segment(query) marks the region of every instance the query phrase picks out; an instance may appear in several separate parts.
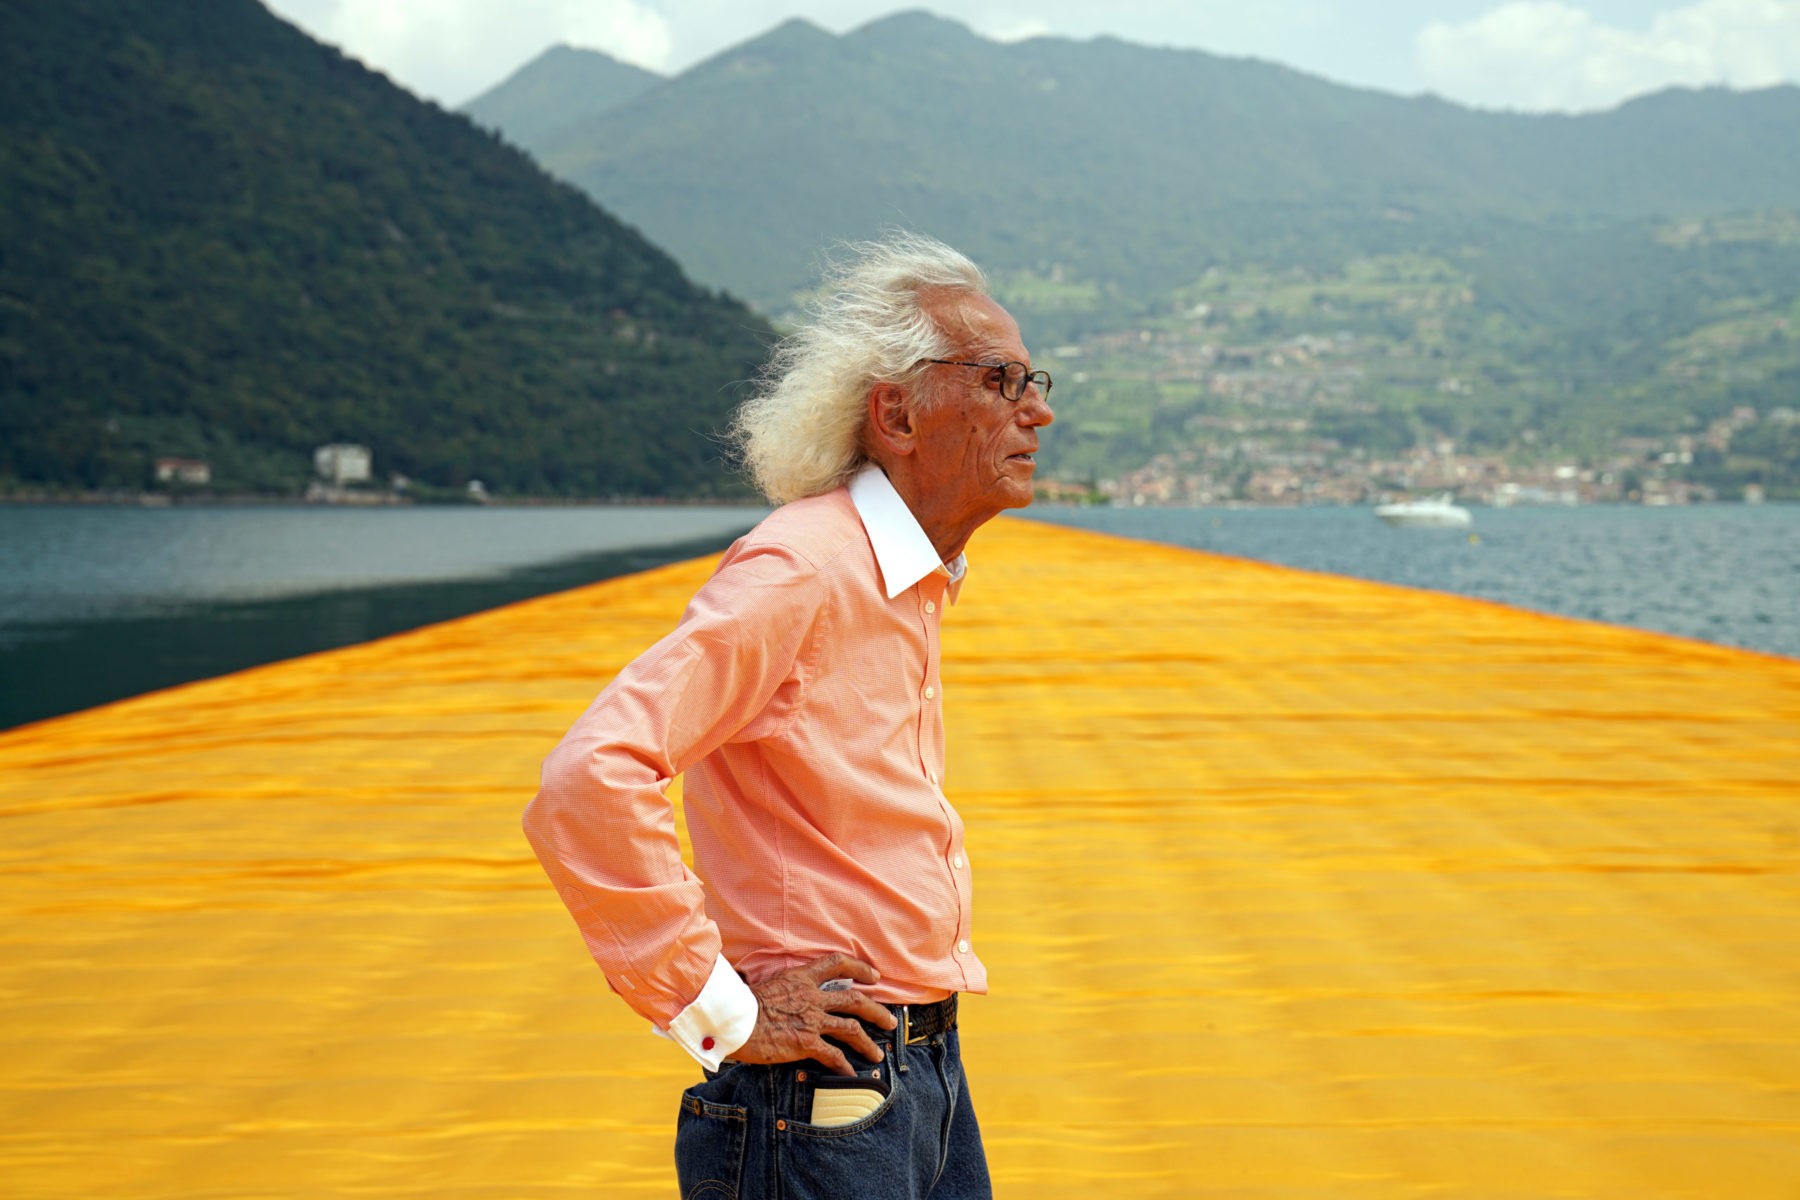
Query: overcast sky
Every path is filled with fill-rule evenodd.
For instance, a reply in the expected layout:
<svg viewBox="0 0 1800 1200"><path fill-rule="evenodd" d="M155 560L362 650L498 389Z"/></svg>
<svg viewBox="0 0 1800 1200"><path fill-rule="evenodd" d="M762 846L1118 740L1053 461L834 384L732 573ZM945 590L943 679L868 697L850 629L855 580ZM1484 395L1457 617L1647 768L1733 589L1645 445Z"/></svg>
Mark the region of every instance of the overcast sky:
<svg viewBox="0 0 1800 1200"><path fill-rule="evenodd" d="M954 8L936 8L989 37L1008 40L1045 33L1080 39L1107 33L1129 41L1268 59L1337 81L1409 95L1429 91L1471 106L1539 111L1591 111L1674 84L1755 87L1800 80L1800 0L1255 0L963 0ZM428 98L452 107L472 98L557 42L598 49L665 74L682 69L797 15L840 34L896 10L931 6L879 0L265 0L274 11Z"/></svg>

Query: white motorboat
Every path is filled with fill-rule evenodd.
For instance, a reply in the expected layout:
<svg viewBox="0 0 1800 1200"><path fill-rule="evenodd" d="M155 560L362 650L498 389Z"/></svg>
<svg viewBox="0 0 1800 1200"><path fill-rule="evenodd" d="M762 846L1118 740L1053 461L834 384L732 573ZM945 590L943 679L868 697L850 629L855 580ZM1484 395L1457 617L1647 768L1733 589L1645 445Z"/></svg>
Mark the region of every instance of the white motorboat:
<svg viewBox="0 0 1800 1200"><path fill-rule="evenodd" d="M1417 528L1468 528L1473 522L1468 510L1456 504L1451 494L1445 493L1438 496L1378 506L1374 512L1385 523L1394 527Z"/></svg>

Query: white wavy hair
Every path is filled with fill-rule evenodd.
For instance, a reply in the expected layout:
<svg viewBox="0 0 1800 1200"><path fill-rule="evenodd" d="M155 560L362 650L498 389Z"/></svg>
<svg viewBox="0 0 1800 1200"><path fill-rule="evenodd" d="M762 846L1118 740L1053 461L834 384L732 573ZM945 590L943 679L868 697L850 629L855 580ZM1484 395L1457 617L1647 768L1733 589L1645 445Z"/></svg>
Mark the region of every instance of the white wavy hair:
<svg viewBox="0 0 1800 1200"><path fill-rule="evenodd" d="M845 483L866 460L862 442L868 389L876 382L912 382L920 373L919 360L946 357L955 349L921 306L921 292L943 288L988 295L987 279L978 267L961 253L929 237L900 231L878 241L848 244L828 267L820 297L808 305L808 322L777 345L759 380L757 392L736 411L729 434L757 488L776 505L824 493Z"/></svg>

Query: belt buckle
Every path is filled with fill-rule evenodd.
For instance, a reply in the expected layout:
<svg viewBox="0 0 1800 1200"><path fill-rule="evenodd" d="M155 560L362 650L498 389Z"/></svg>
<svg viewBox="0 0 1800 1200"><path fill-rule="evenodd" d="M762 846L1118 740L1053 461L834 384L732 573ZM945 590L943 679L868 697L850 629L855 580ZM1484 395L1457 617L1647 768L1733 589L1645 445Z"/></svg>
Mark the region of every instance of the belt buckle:
<svg viewBox="0 0 1800 1200"><path fill-rule="evenodd" d="M911 1036L910 1025L911 1005L904 1005L902 1009L902 1045L912 1045L922 1043L928 1039L923 1035L916 1040Z"/></svg>

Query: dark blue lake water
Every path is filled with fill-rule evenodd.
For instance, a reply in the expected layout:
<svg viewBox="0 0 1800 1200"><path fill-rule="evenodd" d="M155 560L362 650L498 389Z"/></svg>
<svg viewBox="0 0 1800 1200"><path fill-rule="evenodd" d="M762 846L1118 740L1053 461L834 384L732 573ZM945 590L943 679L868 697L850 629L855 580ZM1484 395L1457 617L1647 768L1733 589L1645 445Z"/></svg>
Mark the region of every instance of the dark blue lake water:
<svg viewBox="0 0 1800 1200"><path fill-rule="evenodd" d="M296 507L170 508L0 506L0 728L266 662L350 644L704 553L715 553L756 522L765 509L666 507L321 509Z"/></svg>
<svg viewBox="0 0 1800 1200"><path fill-rule="evenodd" d="M0 728L243 667L360 641L719 549L763 515L746 508L471 508L415 509L20 507L0 507ZM1377 580L1474 595L1531 608L1800 657L1800 506L1475 510L1474 533L1392 530L1364 510L1033 509L1037 519Z"/></svg>

